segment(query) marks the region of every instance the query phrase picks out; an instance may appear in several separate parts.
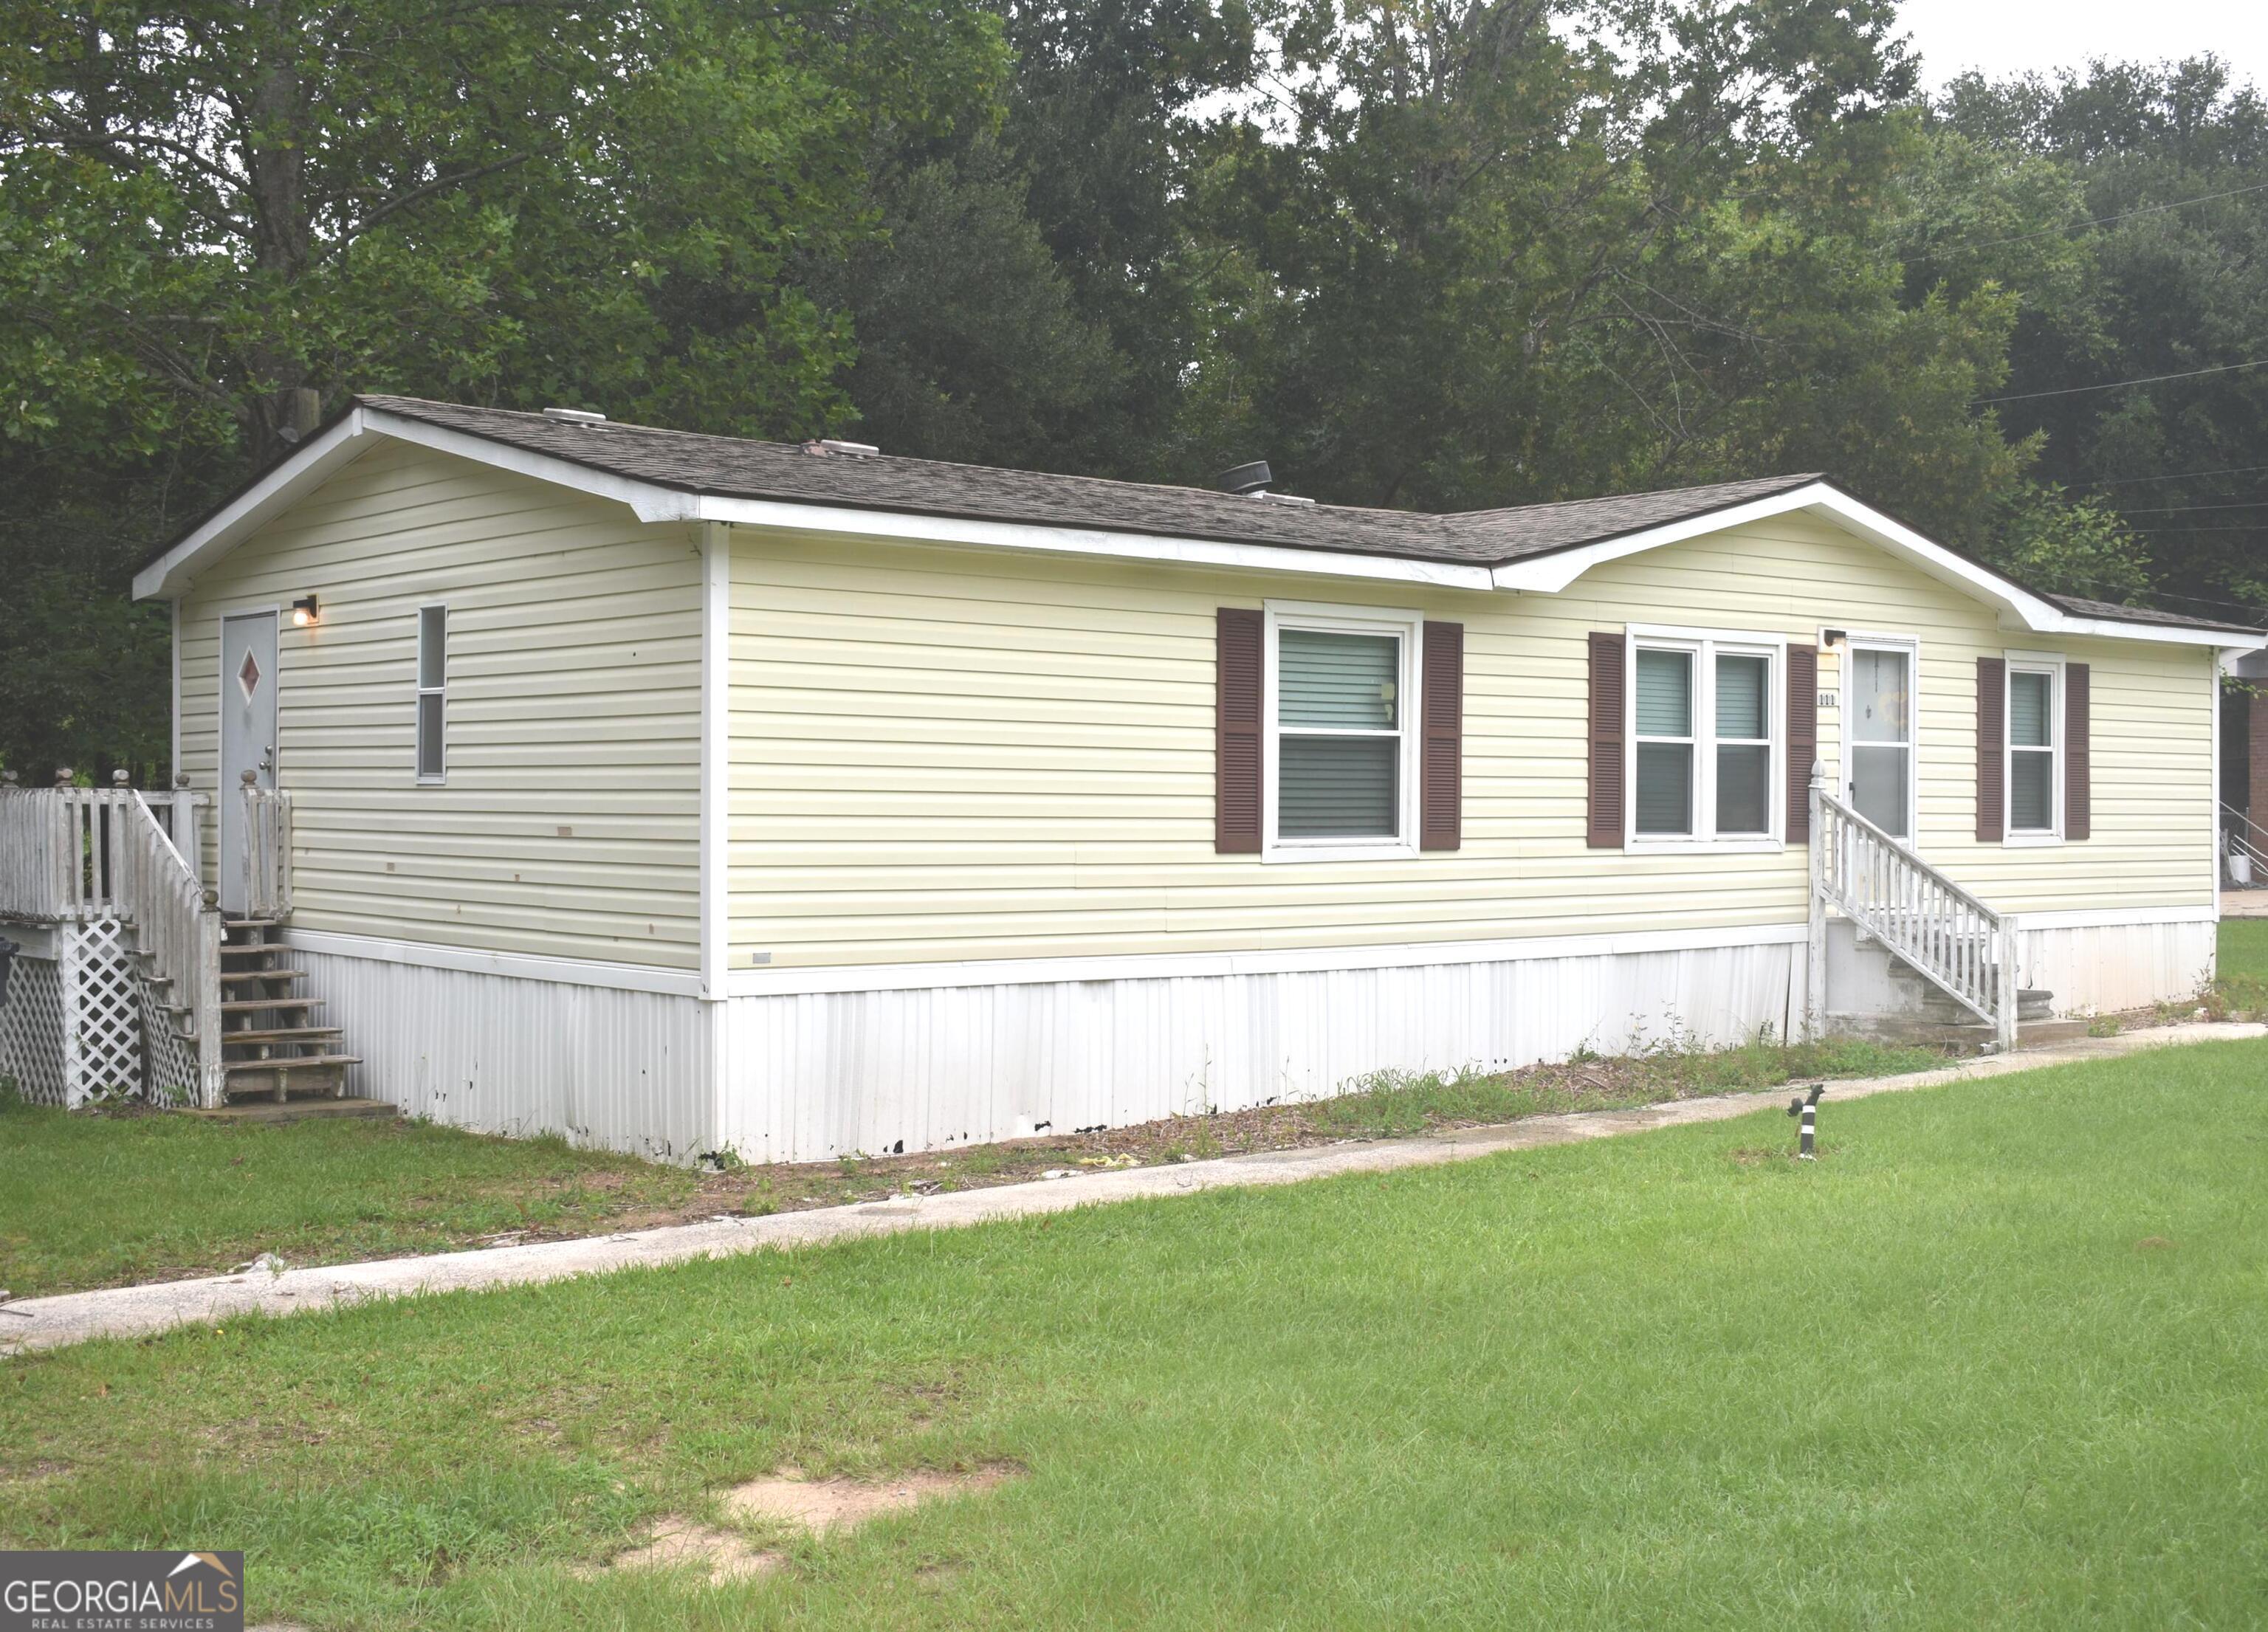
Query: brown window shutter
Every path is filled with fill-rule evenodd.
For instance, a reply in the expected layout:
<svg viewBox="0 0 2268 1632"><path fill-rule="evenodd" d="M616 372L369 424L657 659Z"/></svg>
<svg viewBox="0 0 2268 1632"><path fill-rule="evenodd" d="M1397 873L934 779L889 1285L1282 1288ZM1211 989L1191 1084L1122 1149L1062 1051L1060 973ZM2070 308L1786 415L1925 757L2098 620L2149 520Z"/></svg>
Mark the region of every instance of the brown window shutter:
<svg viewBox="0 0 2268 1632"><path fill-rule="evenodd" d="M1593 632L1589 636L1589 767L1587 814L1587 843L1590 848L1621 848L1624 841L1625 776L1625 638L1620 634Z"/></svg>
<svg viewBox="0 0 2268 1632"><path fill-rule="evenodd" d="M2091 685L2090 665L2067 662L2065 670L2066 711L2065 739L2065 838L2080 842L2091 838Z"/></svg>
<svg viewBox="0 0 2268 1632"><path fill-rule="evenodd" d="M1216 853L1257 854L1262 849L1263 670L1264 648L1264 614L1256 608L1220 607L1217 612L1216 788Z"/></svg>
<svg viewBox="0 0 2268 1632"><path fill-rule="evenodd" d="M2005 839L2007 668L2004 658L1979 657L1977 663L1977 841L1997 844Z"/></svg>
<svg viewBox="0 0 2268 1632"><path fill-rule="evenodd" d="M1463 625L1428 621L1422 629L1422 750L1420 780L1420 849L1454 850L1461 847L1461 784Z"/></svg>
<svg viewBox="0 0 2268 1632"><path fill-rule="evenodd" d="M1817 756L1818 721L1818 654L1817 648L1792 646L1787 651L1786 687L1786 836L1789 845L1809 843L1809 786L1813 767Z"/></svg>

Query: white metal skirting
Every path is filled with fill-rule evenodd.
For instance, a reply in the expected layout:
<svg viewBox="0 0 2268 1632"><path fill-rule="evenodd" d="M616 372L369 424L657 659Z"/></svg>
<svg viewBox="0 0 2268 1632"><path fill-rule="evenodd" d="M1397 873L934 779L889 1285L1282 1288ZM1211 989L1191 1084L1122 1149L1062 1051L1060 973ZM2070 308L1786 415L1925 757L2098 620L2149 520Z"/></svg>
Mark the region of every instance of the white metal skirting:
<svg viewBox="0 0 2268 1632"><path fill-rule="evenodd" d="M393 1103L405 1114L504 1135L563 1134L578 1143L615 1149L666 1160L682 1160L715 1146L713 1055L708 1005L689 997L436 967L295 947L291 962L307 972L304 990L324 1003L323 1020L344 1028L343 1048L363 1062L349 1072L349 1092Z"/></svg>
<svg viewBox="0 0 2268 1632"><path fill-rule="evenodd" d="M2022 966L2027 984L2052 991L2054 1012L2059 1016L2080 1016L2139 1008L2163 1002L2179 1002L2197 996L2214 979L2218 923L2200 917L2191 921L2023 928Z"/></svg>
<svg viewBox="0 0 2268 1632"><path fill-rule="evenodd" d="M719 1138L751 1160L815 1160L854 1151L911 1150L1016 1136L1045 1123L1060 1131L1330 1094L1379 1070L1499 1069L1565 1056L1586 1046L1609 1054L1673 1038L1725 1047L1786 1026L1803 948L1782 939L1772 944L1318 972L1248 974L735 997L728 1002Z"/></svg>

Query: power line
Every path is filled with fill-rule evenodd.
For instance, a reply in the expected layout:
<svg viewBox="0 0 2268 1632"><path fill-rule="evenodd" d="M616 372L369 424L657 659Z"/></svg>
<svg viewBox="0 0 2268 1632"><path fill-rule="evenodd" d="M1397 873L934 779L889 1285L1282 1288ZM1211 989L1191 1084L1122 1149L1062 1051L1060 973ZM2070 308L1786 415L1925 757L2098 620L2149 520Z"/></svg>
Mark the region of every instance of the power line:
<svg viewBox="0 0 2268 1632"><path fill-rule="evenodd" d="M2160 535L2176 533L2256 533L2262 530L2257 526L2146 526L2131 529L2139 534Z"/></svg>
<svg viewBox="0 0 2268 1632"><path fill-rule="evenodd" d="M1981 248L1997 246L2152 214L2268 189L2268 181L2184 200L2147 206L2092 219L2061 224L2021 234L1978 242L1957 240L1947 245L1925 246L1934 252L1959 248Z"/></svg>
<svg viewBox="0 0 2268 1632"><path fill-rule="evenodd" d="M2153 599L2176 600L2183 603L2243 612L2250 614L2258 613L2263 608L2250 604L2220 599L2197 597L2152 589L2145 589L2137 592ZM2071 580L2101 589L2122 589L2125 586L2112 581L2084 579Z"/></svg>
<svg viewBox="0 0 2268 1632"><path fill-rule="evenodd" d="M2105 481L2084 481L2073 484L2076 486L2099 488L2150 482L2196 479L2221 475L2268 472L2268 465L2244 467L2225 467L2220 469L2146 476L2139 476Z"/></svg>
<svg viewBox="0 0 2268 1632"><path fill-rule="evenodd" d="M2268 365L2268 357L2245 363L2084 386L1973 400L1970 406L1981 406L2116 389L2136 385L2180 379L2239 371Z"/></svg>
<svg viewBox="0 0 2268 1632"><path fill-rule="evenodd" d="M2152 507L2130 507L2123 509L2120 513L2125 515L2167 513L2184 513L2252 509L2268 509L2268 501L2236 502L2215 504Z"/></svg>

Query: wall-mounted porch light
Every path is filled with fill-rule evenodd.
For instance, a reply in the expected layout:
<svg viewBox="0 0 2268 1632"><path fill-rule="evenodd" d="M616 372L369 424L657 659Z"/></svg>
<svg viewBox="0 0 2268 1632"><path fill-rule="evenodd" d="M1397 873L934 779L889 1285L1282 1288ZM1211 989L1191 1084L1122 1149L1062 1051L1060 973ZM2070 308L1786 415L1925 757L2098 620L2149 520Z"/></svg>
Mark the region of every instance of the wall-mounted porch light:
<svg viewBox="0 0 2268 1632"><path fill-rule="evenodd" d="M291 601L291 620L295 627L306 628L320 622L320 611L319 597L313 593Z"/></svg>
<svg viewBox="0 0 2268 1632"><path fill-rule="evenodd" d="M1836 629L1830 629L1822 630L1822 640L1825 646L1831 649L1839 642L1847 638L1846 631Z"/></svg>

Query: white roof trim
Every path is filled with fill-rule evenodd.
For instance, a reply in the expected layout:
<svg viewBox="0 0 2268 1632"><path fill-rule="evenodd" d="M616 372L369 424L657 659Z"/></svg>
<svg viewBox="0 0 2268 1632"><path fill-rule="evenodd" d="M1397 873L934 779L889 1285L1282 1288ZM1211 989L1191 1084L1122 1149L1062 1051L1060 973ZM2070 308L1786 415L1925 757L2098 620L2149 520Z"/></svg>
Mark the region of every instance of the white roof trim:
<svg viewBox="0 0 2268 1632"><path fill-rule="evenodd" d="M1821 481L1778 494L1616 538L1512 562L1494 570L1491 578L1497 588L1532 593L1559 593L1595 566L1659 548L1795 511L1805 511L1830 520L1945 584L2000 611L2003 626L2037 632L2247 650L2268 648L2268 636L2248 636L2228 631L2132 622L2073 614Z"/></svg>
<svg viewBox="0 0 2268 1632"><path fill-rule="evenodd" d="M1407 560L1341 552L929 515L777 501L709 497L698 501L701 518L747 526L991 548L1013 549L1424 584L1479 591L1492 589L1491 571L1484 566Z"/></svg>
<svg viewBox="0 0 2268 1632"><path fill-rule="evenodd" d="M2268 648L2268 636L2071 615L1822 482L1610 540L1491 568L1310 549L783 501L702 496L612 474L376 408L357 407L313 438L135 577L135 597L179 599L196 573L364 452L372 436L390 437L630 506L643 522L711 521L807 532L1477 590L1558 594L1593 566L1800 509L1830 519L1973 598L1999 608L2004 626L2043 633L2196 645L2243 652Z"/></svg>

